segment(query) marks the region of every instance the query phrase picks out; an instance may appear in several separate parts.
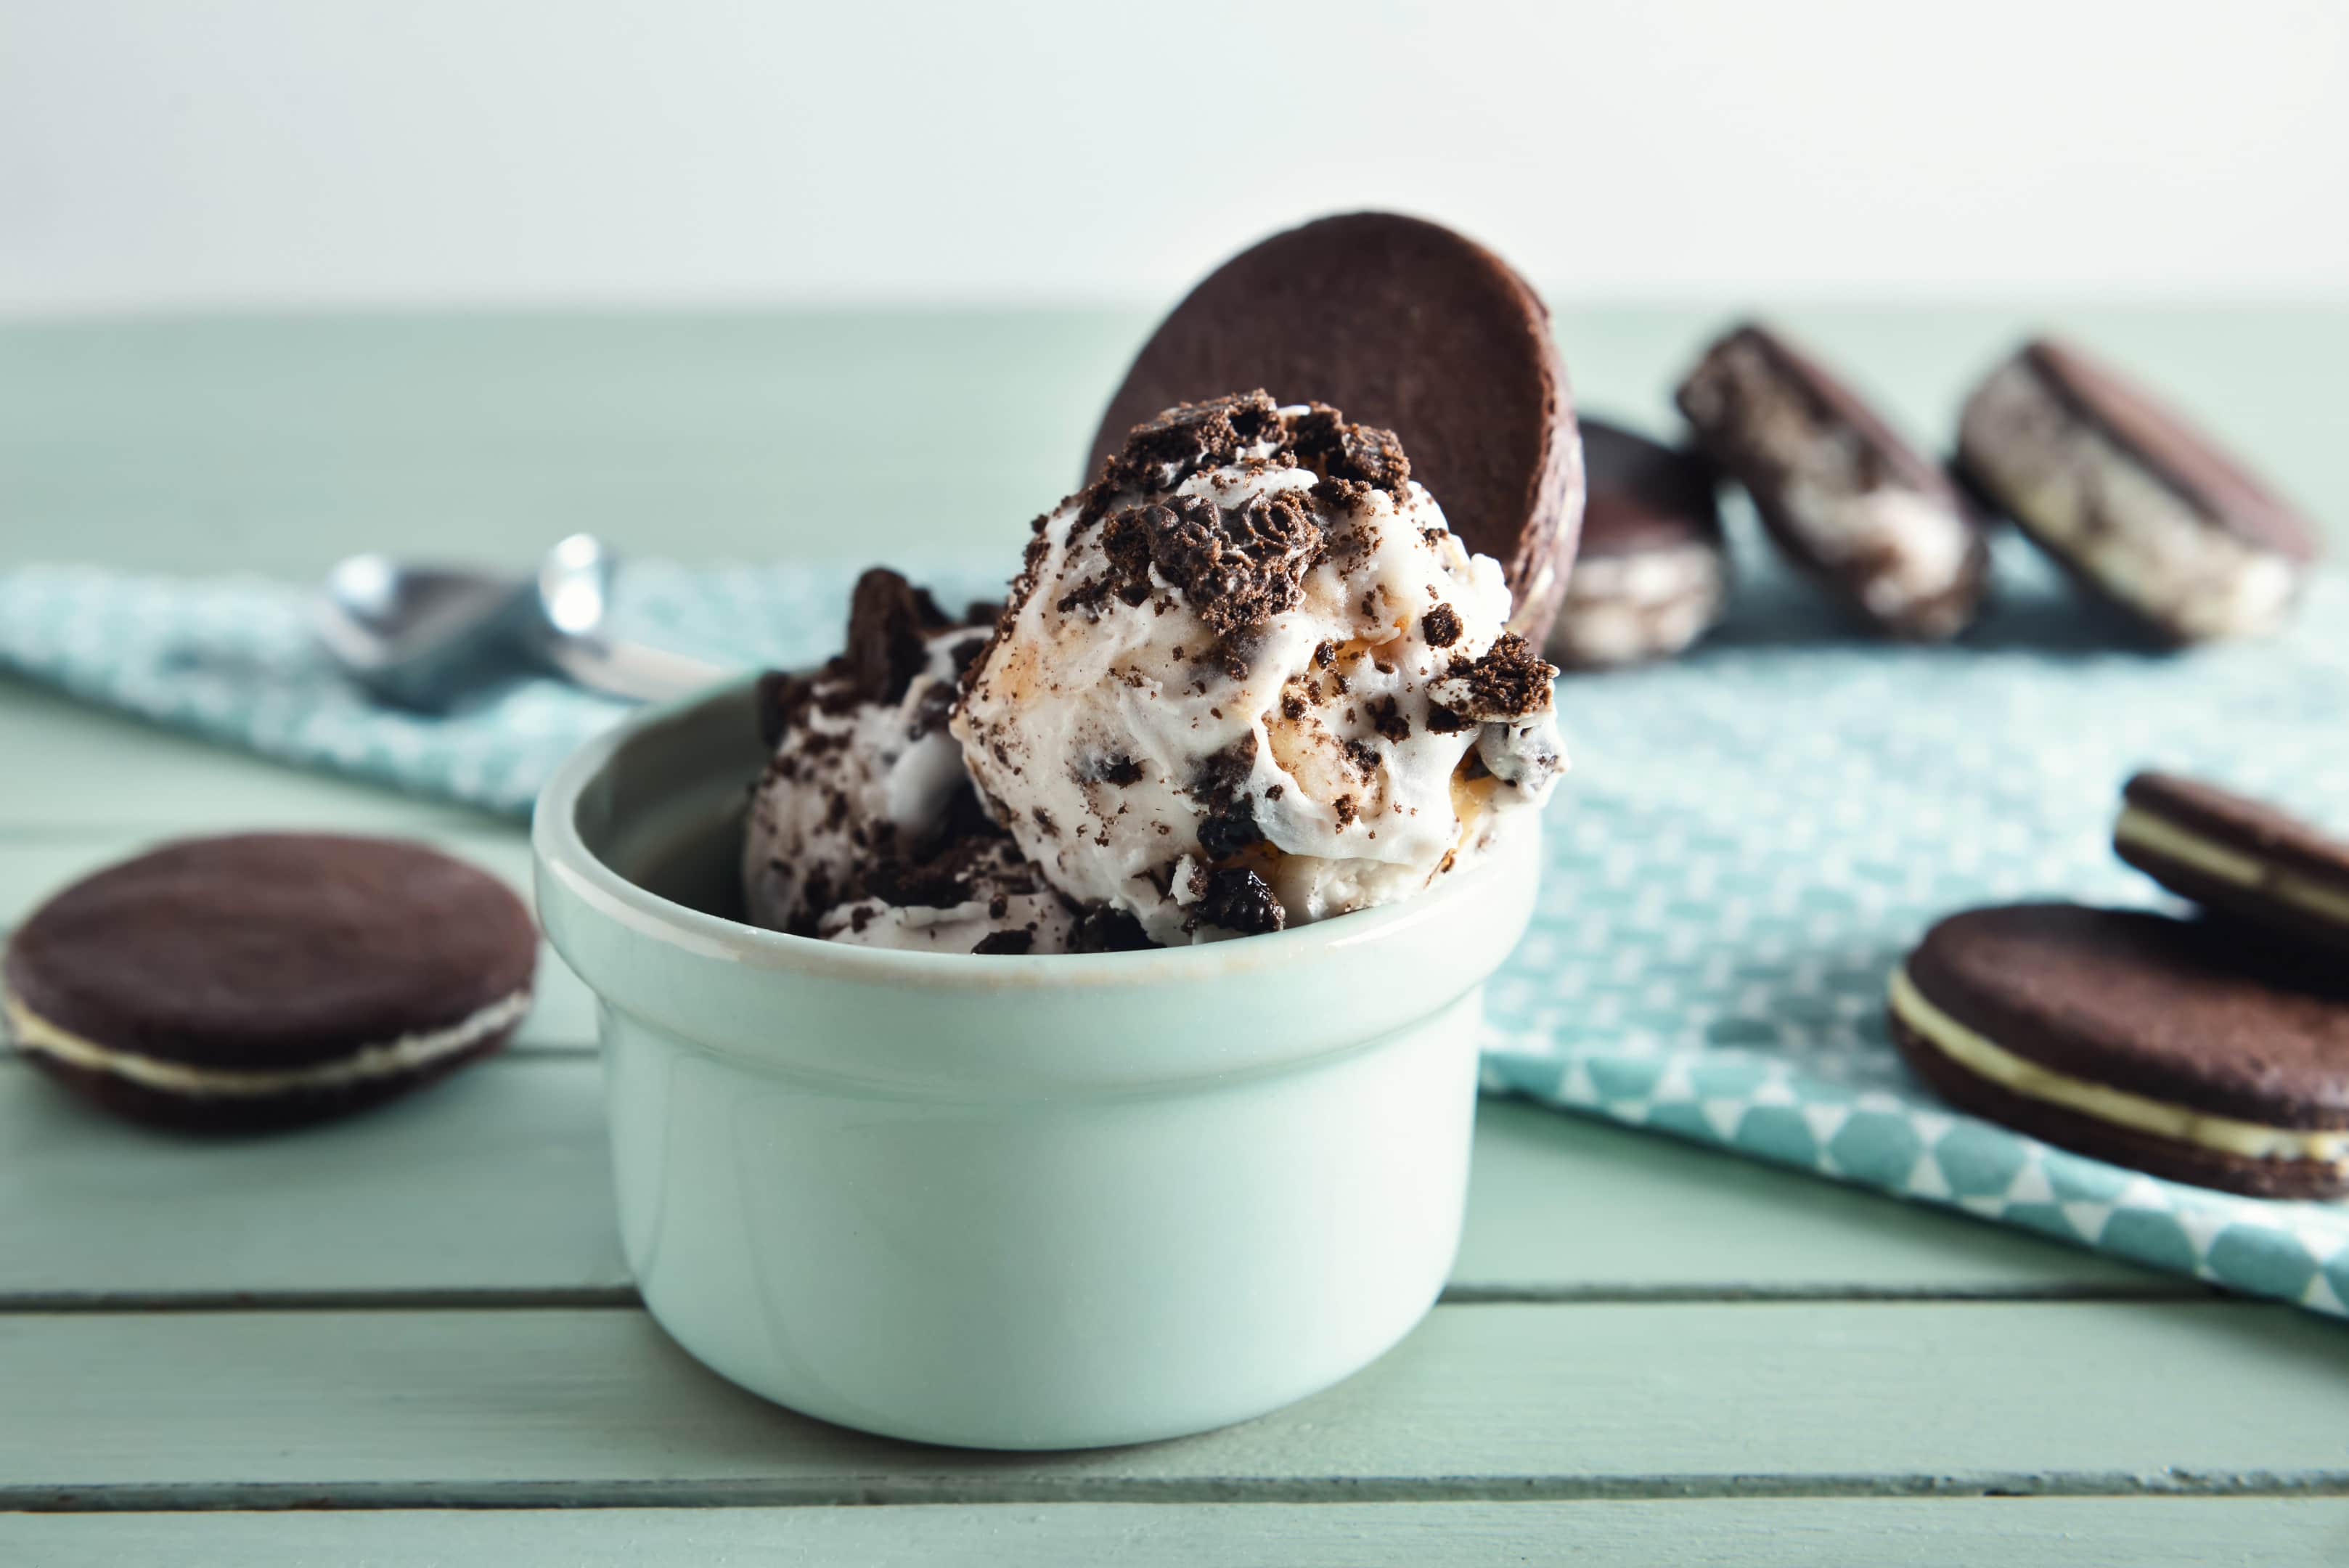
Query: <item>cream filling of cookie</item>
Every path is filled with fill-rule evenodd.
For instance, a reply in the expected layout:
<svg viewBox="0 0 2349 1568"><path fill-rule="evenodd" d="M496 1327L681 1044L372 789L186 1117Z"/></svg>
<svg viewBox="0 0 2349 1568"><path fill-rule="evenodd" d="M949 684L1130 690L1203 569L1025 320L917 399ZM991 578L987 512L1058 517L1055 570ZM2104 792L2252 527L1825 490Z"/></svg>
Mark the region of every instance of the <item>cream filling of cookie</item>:
<svg viewBox="0 0 2349 1568"><path fill-rule="evenodd" d="M2077 416L2018 360L1994 372L1970 399L1961 417L1960 446L1965 461L2037 535L2118 598L2145 608L2189 639L2251 635L2272 629L2283 620L2296 592L2298 567L2287 557L2246 543L2206 519L2139 461Z"/></svg>
<svg viewBox="0 0 2349 1568"><path fill-rule="evenodd" d="M1854 494L1835 480L1816 481L1799 472L1787 480L1782 501L1821 557L1834 567L1857 561L1873 564L1857 587L1863 603L1874 614L1894 619L1948 594L1966 578L1974 545L1972 531L1951 505L1921 492L1889 484ZM1943 607L1923 629L1934 636L1954 635L1971 616L1971 601Z"/></svg>
<svg viewBox="0 0 2349 1568"><path fill-rule="evenodd" d="M2183 1143L2247 1158L2349 1164L2349 1129L2307 1129L2277 1127L2205 1113L2063 1074L2011 1053L1949 1016L1922 995L1903 968L1894 970L1889 987L1889 1001L1897 1018L1936 1050L1970 1071L2026 1098L2056 1106L2102 1121Z"/></svg>
<svg viewBox="0 0 2349 1568"><path fill-rule="evenodd" d="M2126 805L2114 829L2116 841L2172 861L2233 886L2261 891L2297 909L2335 922L2349 924L2349 892L2285 868L2187 828L2135 805Z"/></svg>
<svg viewBox="0 0 2349 1568"><path fill-rule="evenodd" d="M518 1023L532 1007L532 992L525 988L443 1028L402 1035L392 1041L366 1045L333 1062L289 1069L217 1068L196 1066L105 1046L58 1027L33 1012L15 994L0 992L0 1012L17 1048L84 1069L107 1073L160 1091L205 1097L246 1097L342 1086L410 1072L472 1047L497 1032Z"/></svg>
<svg viewBox="0 0 2349 1568"><path fill-rule="evenodd" d="M1718 619L1726 596L1726 568L1721 551L1702 544L1615 556L1586 557L1577 563L1568 579L1567 598L1551 638L1551 654L1579 665L1605 665L1680 651Z"/></svg>

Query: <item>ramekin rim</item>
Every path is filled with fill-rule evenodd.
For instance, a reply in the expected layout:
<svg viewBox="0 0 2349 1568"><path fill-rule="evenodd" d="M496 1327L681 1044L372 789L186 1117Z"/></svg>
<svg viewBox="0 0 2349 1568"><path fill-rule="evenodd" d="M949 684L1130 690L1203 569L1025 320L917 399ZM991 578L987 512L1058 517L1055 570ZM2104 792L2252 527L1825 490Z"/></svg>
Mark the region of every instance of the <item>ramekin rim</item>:
<svg viewBox="0 0 2349 1568"><path fill-rule="evenodd" d="M698 910L656 894L622 876L585 844L575 821L579 798L633 738L748 687L746 676L645 709L590 738L560 763L539 794L533 815L532 848L542 889L551 878L565 894L651 939L711 959L860 981L892 981L931 988L991 990L1154 986L1278 968L1309 968L1314 961L1365 945L1398 940L1439 919L1506 873L1509 852L1538 857L1539 821L1530 819L1510 833L1513 845L1410 898L1278 932L1182 947L1092 954L1019 955L935 953L867 947L792 935Z"/></svg>

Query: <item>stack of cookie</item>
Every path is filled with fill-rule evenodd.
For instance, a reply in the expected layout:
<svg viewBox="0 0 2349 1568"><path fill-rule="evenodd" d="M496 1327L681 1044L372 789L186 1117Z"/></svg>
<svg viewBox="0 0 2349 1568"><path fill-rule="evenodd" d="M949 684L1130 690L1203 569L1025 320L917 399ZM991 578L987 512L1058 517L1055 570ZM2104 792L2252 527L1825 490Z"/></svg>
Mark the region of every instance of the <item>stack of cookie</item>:
<svg viewBox="0 0 2349 1568"><path fill-rule="evenodd" d="M2172 1179L2269 1198L2324 1198L2349 1192L2349 842L2243 795L2176 775L2147 773L2129 781L2113 839L2121 857L2199 906L2199 918L2054 903L1975 909L1939 922L1889 981L1891 1035L1916 1073L1957 1106L2072 1150Z"/></svg>
<svg viewBox="0 0 2349 1568"><path fill-rule="evenodd" d="M1713 495L1720 472L1746 489L1773 544L1868 629L1898 639L1939 642L1961 634L1983 608L1990 582L1989 521L2004 514L2080 585L2169 646L2271 631L2282 622L2320 549L2313 525L2204 432L2080 348L2044 338L2027 344L1992 371L1964 402L1952 462L1945 467L1910 442L1847 380L1775 329L1749 322L1713 342L1676 392L1692 435L1688 448L1667 447L1599 420L1583 419L1589 485L1584 543L1549 652L1561 664L1594 669L1679 653L1719 618L1727 597L1727 556Z"/></svg>

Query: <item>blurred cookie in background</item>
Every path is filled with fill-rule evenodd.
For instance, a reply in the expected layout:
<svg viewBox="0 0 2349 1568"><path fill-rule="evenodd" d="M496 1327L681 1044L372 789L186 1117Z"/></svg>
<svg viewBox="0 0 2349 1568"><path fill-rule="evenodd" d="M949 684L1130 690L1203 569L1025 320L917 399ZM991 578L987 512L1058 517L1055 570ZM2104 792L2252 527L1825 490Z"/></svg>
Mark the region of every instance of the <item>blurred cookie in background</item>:
<svg viewBox="0 0 2349 1568"><path fill-rule="evenodd" d="M1843 380L1774 330L1751 322L1736 327L1713 344L1678 389L1677 400L1703 450L1748 491L1771 536L1788 556L1885 635L1936 641L1953 637L1973 620L1985 595L1990 557L1973 508L1940 465L1925 457Z"/></svg>
<svg viewBox="0 0 2349 1568"><path fill-rule="evenodd" d="M2113 832L2118 857L2170 889L2220 915L2322 945L2337 952L2349 952L2349 841L2263 802L2202 781L2161 772L2142 772L2125 784L2125 803Z"/></svg>
<svg viewBox="0 0 2349 1568"><path fill-rule="evenodd" d="M2321 546L2308 520L2199 429L2120 375L2071 345L2043 337L2028 344L1990 373L1970 396L1961 413L1958 457L1971 488L2006 513L2088 589L2110 600L2164 639L2179 644L2267 632L2282 625Z"/></svg>
<svg viewBox="0 0 2349 1568"><path fill-rule="evenodd" d="M1699 452L1662 444L1611 421L1586 416L1580 421L1587 489L1580 551L1568 580L1565 604L1547 642L1548 656L1566 668L1601 669L1668 657L1682 651L1721 619L1731 576L1717 503L1718 469Z"/></svg>

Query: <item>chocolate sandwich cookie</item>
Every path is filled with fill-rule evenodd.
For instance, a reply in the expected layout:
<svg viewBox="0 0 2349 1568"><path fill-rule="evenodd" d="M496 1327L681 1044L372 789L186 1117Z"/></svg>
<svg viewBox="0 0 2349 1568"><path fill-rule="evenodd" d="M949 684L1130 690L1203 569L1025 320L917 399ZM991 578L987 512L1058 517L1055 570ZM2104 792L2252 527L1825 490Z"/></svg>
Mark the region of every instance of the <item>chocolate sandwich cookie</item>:
<svg viewBox="0 0 2349 1568"><path fill-rule="evenodd" d="M1940 465L1925 458L1839 378L1770 328L1746 323L1713 343L1678 389L1677 399L1702 449L1746 489L1775 543L1795 562L1889 635L1917 639L1948 639L1971 622L1985 595L1989 561L1983 533L1968 502Z"/></svg>
<svg viewBox="0 0 2349 1568"><path fill-rule="evenodd" d="M51 898L14 932L0 975L0 1013L24 1058L109 1108L137 1119L189 1128L233 1129L294 1123L359 1108L419 1085L500 1046L530 1007L537 934L520 899L488 874L419 845L357 837L267 834L191 840L167 846L96 874Z"/></svg>
<svg viewBox="0 0 2349 1568"><path fill-rule="evenodd" d="M1972 487L2002 509L2085 586L2137 618L2166 640L2181 643L2269 631L2282 622L2321 545L2313 526L2204 433L2116 372L2070 345L2044 338L2032 342L1992 372L1969 397L1961 418L1959 460Z"/></svg>
<svg viewBox="0 0 2349 1568"><path fill-rule="evenodd" d="M1154 331L1113 397L1091 446L1086 480L1123 447L1129 431L1166 409L1265 387L1285 399L1336 405L1351 420L1392 431L1410 455L1411 473L1437 501L1450 526L1473 551L1500 560L1515 599L1511 628L1539 646L1564 597L1582 509L1582 477L1570 390L1545 306L1527 283L1491 252L1444 226L1395 214L1369 213L1327 218L1275 235L1226 262L1193 290Z"/></svg>
<svg viewBox="0 0 2349 1568"><path fill-rule="evenodd" d="M1692 450L1669 447L1610 422L1586 416L1579 421L1588 493L1579 545L1563 607L1549 638L1548 655L1565 666L1600 668L1677 654L1719 620L1727 595L1729 569L1717 500L1718 472L1710 461Z"/></svg>
<svg viewBox="0 0 2349 1568"><path fill-rule="evenodd" d="M2113 839L2119 857L2210 911L2340 949L2349 949L2349 842L2268 805L2205 783L2159 772L2146 772L2129 779Z"/></svg>
<svg viewBox="0 0 2349 1568"><path fill-rule="evenodd" d="M2263 1197L2327 1197L2349 1191L2349 985L2337 962L2311 964L2239 928L2150 913L2047 903L1970 910L1937 924L1889 982L1890 1033L1914 1071L1952 1104L2051 1143L2157 1175Z"/></svg>

